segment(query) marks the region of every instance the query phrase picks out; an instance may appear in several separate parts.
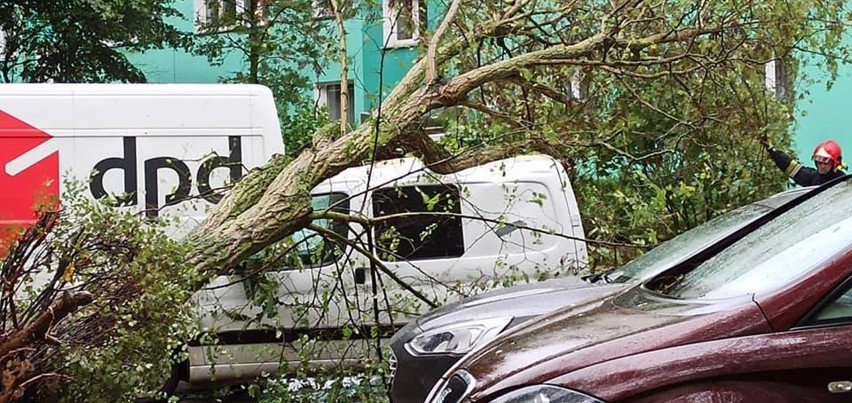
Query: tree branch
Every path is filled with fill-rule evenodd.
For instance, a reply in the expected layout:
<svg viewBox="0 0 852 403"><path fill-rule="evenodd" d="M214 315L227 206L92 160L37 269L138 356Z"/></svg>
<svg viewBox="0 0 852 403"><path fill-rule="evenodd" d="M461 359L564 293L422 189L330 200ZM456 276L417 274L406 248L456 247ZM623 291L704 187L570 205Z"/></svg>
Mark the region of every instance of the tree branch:
<svg viewBox="0 0 852 403"><path fill-rule="evenodd" d="M511 115L495 111L483 105L468 101L462 101L458 105L471 109L479 111L485 114L498 119L505 122L514 128L521 128L525 126L519 122L511 117Z"/></svg>
<svg viewBox="0 0 852 403"><path fill-rule="evenodd" d="M519 74L508 79L507 81L527 88L553 100L568 105L576 104L575 99L542 84L526 79Z"/></svg>
<svg viewBox="0 0 852 403"><path fill-rule="evenodd" d="M70 314L76 311L79 307L87 305L93 301L93 294L86 292L70 292L66 291L50 305L48 309L35 318L30 324L6 337L2 344L0 342L0 358L15 350L30 345L36 341L43 340L47 342L51 342L51 337L47 334L52 326Z"/></svg>
<svg viewBox="0 0 852 403"><path fill-rule="evenodd" d="M305 227L316 232L333 239L338 242L348 245L369 259L381 271L390 277L396 283L432 308L435 308L439 305L409 285L397 276L389 269L377 258L373 254L362 247L354 243L345 237L333 231L321 226L313 224L310 224ZM347 214L329 212L335 214L339 214L342 216L353 217Z"/></svg>
<svg viewBox="0 0 852 403"><path fill-rule="evenodd" d="M441 38L454 20L459 8L461 0L453 0L447 12L440 25L429 41L426 57L426 63L425 82L429 85L435 82L437 76L436 61L436 56L437 46Z"/></svg>
<svg viewBox="0 0 852 403"><path fill-rule="evenodd" d="M482 216L478 216L449 212L431 211L433 212L411 212L385 215L371 218L354 216L344 213L327 210L312 213L312 219L326 219L344 222L354 222L367 227L382 223L386 221L420 217L449 217L473 220L500 225L510 225L519 229L528 231L544 235L550 235L569 240L577 241L610 246L635 247L642 248L655 246L653 245L637 245L596 240L568 235L563 234L552 230L545 230L520 224L508 223L500 219L490 219ZM334 232L330 230L325 229L326 232ZM338 238L343 236L337 234ZM347 239L347 243L351 243Z"/></svg>

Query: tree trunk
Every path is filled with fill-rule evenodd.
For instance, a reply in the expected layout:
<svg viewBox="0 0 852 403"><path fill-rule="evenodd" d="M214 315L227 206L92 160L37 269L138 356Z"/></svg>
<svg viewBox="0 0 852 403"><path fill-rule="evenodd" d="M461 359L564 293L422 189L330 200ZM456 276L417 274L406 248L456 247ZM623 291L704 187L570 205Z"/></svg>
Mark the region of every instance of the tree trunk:
<svg viewBox="0 0 852 403"><path fill-rule="evenodd" d="M338 52L340 56L340 100L340 133L344 134L348 131L349 125L355 123L349 121L349 101L350 97L348 81L348 54L346 42L346 32L344 23L343 6L343 0L330 0L338 32L339 44Z"/></svg>

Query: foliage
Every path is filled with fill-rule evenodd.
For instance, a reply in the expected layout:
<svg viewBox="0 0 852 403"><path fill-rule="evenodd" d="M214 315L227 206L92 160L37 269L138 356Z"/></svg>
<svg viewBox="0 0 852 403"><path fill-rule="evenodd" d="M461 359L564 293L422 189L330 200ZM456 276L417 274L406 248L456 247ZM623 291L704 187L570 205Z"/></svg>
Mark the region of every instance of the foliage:
<svg viewBox="0 0 852 403"><path fill-rule="evenodd" d="M831 61L848 56L849 48L835 41L844 25L835 18L843 8L837 4L826 5L818 11L828 17L822 22L809 22L794 29L788 25L789 18L811 21L804 8L788 8L755 1L752 5L773 10L749 30L635 47L629 44L646 33L636 28L652 29L655 21L680 16L683 30L700 15L708 27L715 13L732 19L736 11L726 10L723 2L706 3L706 8L690 10L686 3L671 1L662 12L640 6L633 10L649 18L628 23L615 37L628 37L625 48L616 46L580 56L557 67L519 69L517 74L478 87L447 126L448 136L441 141L457 154L517 143L543 142L572 169L572 181L579 198L587 235L593 239L652 246L723 212L781 190L786 180L757 143L764 132L784 147L790 143L792 91L790 86L799 71L794 54L813 45L813 59ZM561 43L576 43L601 29L595 18L570 14L555 15L548 35L515 36L516 41L486 38L479 45L475 58L462 59L467 70ZM626 262L642 250L593 247L595 261L605 266ZM792 75L779 77L781 89L766 90L763 63L776 58L787 65ZM625 21L635 18L630 10L614 18ZM832 42L835 47L816 46L822 41ZM573 28L559 31L560 24Z"/></svg>
<svg viewBox="0 0 852 403"><path fill-rule="evenodd" d="M317 110L316 105L311 102L300 102L294 105L286 105L277 101L280 110L290 107L291 113L284 115L280 115L285 145L286 155L297 155L305 146L310 146L315 132L321 127L329 123L330 119L326 110Z"/></svg>
<svg viewBox="0 0 852 403"><path fill-rule="evenodd" d="M141 51L166 47L181 47L186 45L188 37L165 21L180 14L172 6L174 0L85 0L63 1L19 0L0 0L0 34L4 39L0 48L0 81L5 82L42 82L51 80L55 82L145 82L144 73L129 62L122 50Z"/></svg>
<svg viewBox="0 0 852 403"><path fill-rule="evenodd" d="M316 119L309 116L307 112L308 105L312 105L312 75L317 75L326 66L330 50L334 40L324 20L316 18L312 0L249 0L239 4L226 2L210 4L229 6L233 8L213 7L208 9L209 16L200 24L206 33L199 37L193 48L194 53L205 56L213 65L221 65L228 56L237 55L242 62L242 68L222 80L226 82L258 83L268 86L272 91L277 104L289 150L297 150L306 143L302 130L311 125L311 133L317 126Z"/></svg>
<svg viewBox="0 0 852 403"><path fill-rule="evenodd" d="M296 379L284 377L269 377L261 383L250 386L249 393L259 403L295 403L309 401L321 403L338 403L353 402L372 403L387 402L388 400L385 389L377 377L370 378L362 375L348 376L341 374L336 374L332 376L309 377Z"/></svg>
<svg viewBox="0 0 852 403"><path fill-rule="evenodd" d="M710 77L694 77L696 90L677 89L677 83L661 79L625 79L614 81L598 75L587 75L584 84L587 90L582 99L575 99L572 105L559 105L543 97L525 96L519 91L507 91L507 96L527 100L527 105L516 106L515 116L523 116L528 109L539 121L520 128L506 124L505 120L477 113L469 113L448 125L450 136L443 140L460 153L466 150L498 145L507 141L523 141L530 138L543 139L557 151L557 157L572 167L571 174L588 237L597 240L651 246L729 210L783 189L786 178L768 158L757 140L760 133L771 133L777 144L790 144L789 103L763 88L763 77L754 73L754 68L724 72ZM591 245L595 262L607 266L625 262L641 251L635 248L615 249ZM702 91L702 86L718 87ZM689 76L678 79L688 83ZM627 85L632 91L621 91Z"/></svg>
<svg viewBox="0 0 852 403"><path fill-rule="evenodd" d="M56 345L36 341L32 346L35 350L29 359L34 365L33 377L51 373L33 392L31 398L38 401L100 401L107 402L127 400L158 388L162 379L156 374L168 374L173 350L189 335L193 334L187 301L194 272L184 263L187 247L165 235L163 222L146 221L130 213L84 198L81 185L67 184L57 225L35 230L47 230L45 242L40 244L16 243L3 264L7 279L14 267L27 267L22 276L15 277L19 312L28 311L41 312L47 309L44 303L52 301L64 292L89 292L94 301L53 326L48 333L60 343ZM29 251L30 260L19 261L23 250ZM4 323L9 327L11 319L6 315Z"/></svg>

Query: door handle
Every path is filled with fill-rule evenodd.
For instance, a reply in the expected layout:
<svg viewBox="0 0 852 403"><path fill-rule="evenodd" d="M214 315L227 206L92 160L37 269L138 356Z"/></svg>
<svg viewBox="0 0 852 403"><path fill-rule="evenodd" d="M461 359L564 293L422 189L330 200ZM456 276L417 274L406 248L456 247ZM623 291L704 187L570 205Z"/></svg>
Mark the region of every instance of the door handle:
<svg viewBox="0 0 852 403"><path fill-rule="evenodd" d="M828 383L828 391L831 393L847 393L852 391L852 381L836 381Z"/></svg>
<svg viewBox="0 0 852 403"><path fill-rule="evenodd" d="M359 267L354 269L354 280L356 284L365 284L366 280L366 272L367 268Z"/></svg>

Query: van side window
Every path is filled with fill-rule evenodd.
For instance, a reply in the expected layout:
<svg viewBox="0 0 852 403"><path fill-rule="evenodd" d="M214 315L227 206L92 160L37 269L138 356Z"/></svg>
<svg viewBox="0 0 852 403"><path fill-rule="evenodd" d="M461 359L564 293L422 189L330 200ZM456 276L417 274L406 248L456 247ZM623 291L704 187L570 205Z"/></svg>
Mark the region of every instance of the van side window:
<svg viewBox="0 0 852 403"><path fill-rule="evenodd" d="M462 228L462 221L459 216L419 214L417 215L397 217L378 223L375 228L377 245L381 259L387 261L459 257L464 254L464 240ZM395 187L378 189L373 192L372 203L374 218L385 216L409 213L451 213L460 214L460 195L458 186L439 184Z"/></svg>
<svg viewBox="0 0 852 403"><path fill-rule="evenodd" d="M339 244L309 229L303 229L293 234L291 238L301 261L305 267L326 265L336 261L341 255L341 248ZM316 212L331 208L332 211L349 214L349 202L348 195L341 193L331 193L322 195L313 195L312 200L312 207ZM347 238L348 232L347 223L323 219L313 221L316 225L328 228Z"/></svg>

